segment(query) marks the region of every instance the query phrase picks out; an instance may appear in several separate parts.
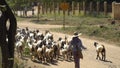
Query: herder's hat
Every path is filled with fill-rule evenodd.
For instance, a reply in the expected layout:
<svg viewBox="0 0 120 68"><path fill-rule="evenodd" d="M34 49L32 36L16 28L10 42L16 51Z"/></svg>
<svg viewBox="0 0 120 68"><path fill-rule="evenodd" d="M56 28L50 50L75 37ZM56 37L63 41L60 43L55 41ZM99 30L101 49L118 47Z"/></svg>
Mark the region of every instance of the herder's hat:
<svg viewBox="0 0 120 68"><path fill-rule="evenodd" d="M73 37L80 37L78 36L82 35L82 33L74 32Z"/></svg>

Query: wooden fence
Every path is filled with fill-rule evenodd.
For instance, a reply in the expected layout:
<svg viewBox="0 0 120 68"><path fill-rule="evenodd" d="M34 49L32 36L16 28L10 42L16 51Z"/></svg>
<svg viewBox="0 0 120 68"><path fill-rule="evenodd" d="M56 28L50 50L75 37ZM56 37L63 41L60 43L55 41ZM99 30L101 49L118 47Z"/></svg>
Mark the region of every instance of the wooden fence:
<svg viewBox="0 0 120 68"><path fill-rule="evenodd" d="M112 4L108 4L107 2L88 2L90 3L86 2L76 2L72 1L74 2L69 3L69 8L66 12L67 15L81 15L79 14L84 15L95 15L96 16L100 14L103 14L103 16L107 16L107 14L112 12ZM63 14L61 13L62 11L60 7L61 2L40 2L36 8L38 9L34 9L36 10L34 11L38 13L35 15L44 14L42 15L47 14Z"/></svg>
<svg viewBox="0 0 120 68"><path fill-rule="evenodd" d="M98 14L102 12L103 14L107 15L108 12L112 10L112 9L110 5L112 4L107 4L107 2L102 3L98 2L94 2L96 3L92 2L88 3L84 2L72 2L72 4L70 4L69 8L66 12L69 14L67 15L78 15L82 13L85 15L87 14L91 15L92 14ZM40 14L43 14L52 13L50 14L54 13L58 13L59 15L60 11L63 11L59 8L60 4L59 2L50 2L48 3L40 3L42 4L38 5L42 7L38 10Z"/></svg>
<svg viewBox="0 0 120 68"><path fill-rule="evenodd" d="M115 19L120 19L120 3L113 2L112 5L112 18Z"/></svg>

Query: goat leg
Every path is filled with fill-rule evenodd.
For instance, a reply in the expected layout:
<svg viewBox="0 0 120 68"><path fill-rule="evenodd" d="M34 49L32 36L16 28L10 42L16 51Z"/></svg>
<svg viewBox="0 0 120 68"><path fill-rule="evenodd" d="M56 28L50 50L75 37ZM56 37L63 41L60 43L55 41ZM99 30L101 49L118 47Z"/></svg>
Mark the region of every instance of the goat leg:
<svg viewBox="0 0 120 68"><path fill-rule="evenodd" d="M97 53L97 55L96 59L98 59L99 55L99 53Z"/></svg>
<svg viewBox="0 0 120 68"><path fill-rule="evenodd" d="M106 53L104 51L103 55L103 59L105 62L106 58Z"/></svg>

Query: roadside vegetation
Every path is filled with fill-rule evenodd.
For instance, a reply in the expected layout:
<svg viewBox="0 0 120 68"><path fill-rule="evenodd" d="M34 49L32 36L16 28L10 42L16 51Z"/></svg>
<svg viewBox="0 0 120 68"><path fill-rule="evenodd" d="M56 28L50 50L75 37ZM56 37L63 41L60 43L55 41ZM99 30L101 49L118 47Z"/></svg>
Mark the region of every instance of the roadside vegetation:
<svg viewBox="0 0 120 68"><path fill-rule="evenodd" d="M76 16L77 15L72 16L72 15L70 16L66 15L65 20L65 25L66 25L68 26L64 29L65 28L61 28L51 29L52 31L61 32L69 34L73 34L74 31L77 31L83 34L82 36L91 38L92 39L97 39L101 41L104 41L112 43L116 45L119 45L120 47L120 23L119 21L115 21L110 18L110 15L105 16L102 14L98 15L100 16L91 16L87 15L87 16L80 15ZM56 16L52 14L52 15L50 14L46 14L48 15L41 15L40 19L38 22L37 18L35 18L31 19L31 22L38 24L49 24L53 25L51 24L58 25L63 25L63 15L56 14Z"/></svg>
<svg viewBox="0 0 120 68"><path fill-rule="evenodd" d="M114 43L116 45L120 46L120 23L119 21L115 21L115 22L108 16L106 17L101 15L99 16L93 17L95 16L81 16L83 15L75 16L76 15L72 16L68 16L66 15L65 23L67 27L65 29L63 28L59 28L51 29L51 31L61 32L63 33L70 34L72 35L74 31L78 31L78 32L82 33L82 37L88 37L86 38L96 39L102 41L108 42L110 43ZM37 17L35 18L36 17L32 18L25 18L17 17L17 21L22 21L30 19L28 20L30 21L37 24L49 24L54 25L52 24L57 25L63 25L63 15L56 14L56 19L55 21L55 16L50 14L48 15L39 15L41 16L39 21L38 22ZM19 68L23 68L25 67L25 63L19 62L19 61L16 57L15 59L15 68L17 67ZM27 54L28 49L26 49L25 52ZM1 63L1 58L2 59L0 55L0 61ZM1 64L0 65L1 67Z"/></svg>

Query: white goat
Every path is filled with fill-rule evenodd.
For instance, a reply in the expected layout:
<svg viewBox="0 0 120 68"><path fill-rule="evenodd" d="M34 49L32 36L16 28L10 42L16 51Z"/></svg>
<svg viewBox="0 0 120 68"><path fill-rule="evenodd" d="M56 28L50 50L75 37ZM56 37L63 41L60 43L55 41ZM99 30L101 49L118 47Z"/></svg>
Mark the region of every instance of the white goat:
<svg viewBox="0 0 120 68"><path fill-rule="evenodd" d="M104 46L105 45L100 45L96 42L94 42L94 46L96 47L97 56L96 59L98 59L99 57L100 60L104 60L105 62L106 56L106 50ZM100 52L102 56L102 59L100 58L99 54Z"/></svg>

